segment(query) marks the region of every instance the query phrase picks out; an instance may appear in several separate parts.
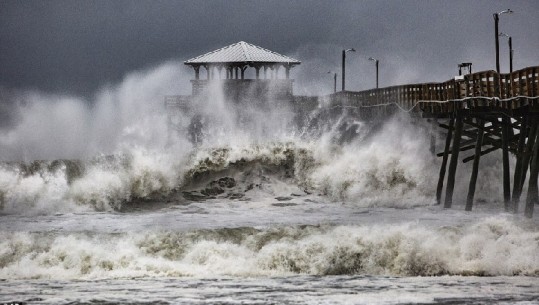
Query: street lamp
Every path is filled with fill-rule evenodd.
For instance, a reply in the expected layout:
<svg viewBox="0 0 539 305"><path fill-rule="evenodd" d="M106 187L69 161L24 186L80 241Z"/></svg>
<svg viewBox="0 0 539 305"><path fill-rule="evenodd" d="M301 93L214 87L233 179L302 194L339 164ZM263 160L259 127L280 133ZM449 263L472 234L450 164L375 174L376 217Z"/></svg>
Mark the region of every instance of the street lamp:
<svg viewBox="0 0 539 305"><path fill-rule="evenodd" d="M353 52L357 51L353 48L349 49L343 49L342 52L342 91L345 91L345 64L346 52L352 51Z"/></svg>
<svg viewBox="0 0 539 305"><path fill-rule="evenodd" d="M509 55L510 73L514 72L513 71L513 54L512 41L512 37L504 33L500 33L499 36L502 37L507 37L508 39L509 51Z"/></svg>
<svg viewBox="0 0 539 305"><path fill-rule="evenodd" d="M493 15L495 23L495 36L496 56L496 69L497 73L500 73L499 56L499 32L498 30L499 16L506 13L508 14L512 14L514 12L510 9L508 9L502 11L498 13L494 13Z"/></svg>
<svg viewBox="0 0 539 305"><path fill-rule="evenodd" d="M372 57L369 57L368 61L375 61L376 71L376 87L378 90L379 86L379 60Z"/></svg>
<svg viewBox="0 0 539 305"><path fill-rule="evenodd" d="M333 77L334 79L334 93L336 93L337 87L337 73L335 72ZM334 73L331 71L326 72L329 74Z"/></svg>

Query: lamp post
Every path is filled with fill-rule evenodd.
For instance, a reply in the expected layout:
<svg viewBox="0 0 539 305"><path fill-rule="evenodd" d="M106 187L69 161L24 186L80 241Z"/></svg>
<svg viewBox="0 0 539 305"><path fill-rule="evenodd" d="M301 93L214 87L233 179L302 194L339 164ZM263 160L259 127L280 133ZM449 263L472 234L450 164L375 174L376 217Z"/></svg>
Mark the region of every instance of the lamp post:
<svg viewBox="0 0 539 305"><path fill-rule="evenodd" d="M337 73L335 72L333 76L334 81L333 92L336 93L337 87ZM326 72L329 74L334 73L331 71Z"/></svg>
<svg viewBox="0 0 539 305"><path fill-rule="evenodd" d="M500 73L499 54L499 32L498 30L499 16L506 13L509 14L513 13L512 9L508 9L502 11L498 13L494 13L493 15L495 23L495 36L496 56L496 69L497 73Z"/></svg>
<svg viewBox="0 0 539 305"><path fill-rule="evenodd" d="M367 60L374 61L375 61L376 71L376 89L380 88L379 87L379 60L372 57L368 57L370 58Z"/></svg>
<svg viewBox="0 0 539 305"><path fill-rule="evenodd" d="M514 72L513 71L513 54L512 41L512 37L504 33L500 33L499 36L502 37L506 37L508 38L509 52L509 57L510 73Z"/></svg>
<svg viewBox="0 0 539 305"><path fill-rule="evenodd" d="M357 51L353 48L349 49L343 49L342 52L342 91L345 91L345 64L346 52L352 51L353 52Z"/></svg>

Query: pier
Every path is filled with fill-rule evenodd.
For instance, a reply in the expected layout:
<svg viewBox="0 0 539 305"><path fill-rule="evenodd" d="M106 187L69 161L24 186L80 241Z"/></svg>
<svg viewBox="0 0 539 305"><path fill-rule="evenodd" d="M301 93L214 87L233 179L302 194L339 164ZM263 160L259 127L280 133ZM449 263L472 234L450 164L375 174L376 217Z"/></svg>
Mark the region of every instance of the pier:
<svg viewBox="0 0 539 305"><path fill-rule="evenodd" d="M528 217L532 217L535 204L539 203L538 193L539 147L539 66L527 68L506 74L499 74L494 71L486 71L470 74L441 83L429 83L405 85L356 92L348 91L337 92L328 96L330 107L347 108L350 114L364 120L382 120L399 111L407 112L414 116L432 120L447 132L444 151L437 154L442 158L436 195L436 200L440 205L445 184L445 199L443 203L445 208L451 208L456 174L460 152L471 151L472 153L461 160L465 163L473 161L465 210L472 210L476 183L481 156L501 150L503 167L503 187L505 210L517 213L525 181L529 171L528 192L525 201L524 213ZM509 153L516 157L516 165L512 173L509 164Z"/></svg>
<svg viewBox="0 0 539 305"><path fill-rule="evenodd" d="M267 102L278 103L290 103L298 116L321 106L330 118L343 113L363 121L384 121L397 112L405 112L418 119L426 119L445 132L446 137L443 151L436 154L441 160L435 200L446 208L452 208L456 172L459 162L473 162L465 210L472 210L481 157L498 151L502 151L503 181L503 199L506 212L518 213L525 181L528 176L528 191L525 198L524 212L527 217L532 217L534 206L539 203L538 177L539 164L539 65L504 74L493 71L483 71L456 77L445 82L401 85L355 92L345 90L321 97L311 96L298 96L293 94L293 81L290 77L290 69L301 62L297 60L245 42L239 42L188 60L184 63L195 70L195 78L192 82L192 96L169 96L164 98L169 116L169 133L180 130L179 113L186 109L185 105L202 103L209 98L208 93L215 83L222 90L224 99L239 105L258 103L259 107L268 107ZM193 119L189 127L194 130L202 128L201 123ZM509 154L516 156L516 165L511 173ZM246 71L249 67L255 70L254 79L248 79ZM206 79L201 78L200 68L206 69ZM431 152L436 147L431 139ZM461 157L461 152L469 154ZM281 67L284 73L278 73ZM445 196L442 200L445 185Z"/></svg>

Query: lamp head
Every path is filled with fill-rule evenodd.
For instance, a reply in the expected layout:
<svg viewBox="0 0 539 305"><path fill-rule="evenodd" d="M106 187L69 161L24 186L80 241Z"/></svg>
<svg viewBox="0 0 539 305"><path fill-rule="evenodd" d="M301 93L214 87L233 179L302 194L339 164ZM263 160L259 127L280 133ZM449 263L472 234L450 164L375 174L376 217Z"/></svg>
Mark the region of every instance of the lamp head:
<svg viewBox="0 0 539 305"><path fill-rule="evenodd" d="M507 34L502 32L500 33L499 34L500 37L505 37L509 38L510 36Z"/></svg>
<svg viewBox="0 0 539 305"><path fill-rule="evenodd" d="M498 13L498 15L505 14L511 14L515 12L510 9L505 9L507 10L504 10Z"/></svg>
<svg viewBox="0 0 539 305"><path fill-rule="evenodd" d="M372 57L369 57L368 60L371 61L376 61L378 60Z"/></svg>
<svg viewBox="0 0 539 305"><path fill-rule="evenodd" d="M349 52L350 51L354 52L357 51L353 48L349 49L346 49L345 52Z"/></svg>

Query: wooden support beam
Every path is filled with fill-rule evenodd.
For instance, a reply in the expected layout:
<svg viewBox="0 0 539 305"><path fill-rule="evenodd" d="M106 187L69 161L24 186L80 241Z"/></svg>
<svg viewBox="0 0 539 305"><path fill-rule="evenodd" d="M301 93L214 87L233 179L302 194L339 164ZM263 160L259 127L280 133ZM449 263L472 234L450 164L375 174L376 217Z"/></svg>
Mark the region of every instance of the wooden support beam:
<svg viewBox="0 0 539 305"><path fill-rule="evenodd" d="M470 145L466 145L466 146L461 145L460 150L461 151L466 151L474 148L477 146L474 144Z"/></svg>
<svg viewBox="0 0 539 305"><path fill-rule="evenodd" d="M475 154L469 186L468 194L467 199L465 210L470 211L472 210L475 191L476 183L478 172L481 153L481 150L483 138L483 128L480 127L478 130L475 148ZM479 126L484 126L484 119L478 119Z"/></svg>
<svg viewBox="0 0 539 305"><path fill-rule="evenodd" d="M501 135L502 127L500 126L487 126L489 127L484 127L484 135L487 136L495 136L500 138L501 139ZM477 134L474 130L463 130L462 133L466 136L471 138L472 143L475 142L475 141ZM448 125L444 124L439 124L439 126L445 129L449 129ZM478 127L476 126L478 125L474 124L471 126ZM500 147L501 145L501 141L500 142Z"/></svg>
<svg viewBox="0 0 539 305"><path fill-rule="evenodd" d="M525 211L525 217L532 218L533 214L534 205L539 202L538 189L538 181L539 159L539 141L537 138L539 134L536 127L534 136L535 140L533 148L532 162L531 163L528 191L526 202Z"/></svg>
<svg viewBox="0 0 539 305"><path fill-rule="evenodd" d="M463 115L457 112L455 123L456 127L455 128L453 144L451 157L449 167L448 177L444 207L445 208L451 208L452 204L452 198L454 189L455 177L456 170L458 162L459 148L461 139L463 124Z"/></svg>
<svg viewBox="0 0 539 305"><path fill-rule="evenodd" d="M530 122L531 124L530 129L528 135L528 142L526 143L526 147L523 156L521 176L520 180L521 188L522 189L526 179L527 173L529 167L533 149L535 141L535 137L533 136L536 134L538 127L539 129L538 122L536 119L531 119Z"/></svg>
<svg viewBox="0 0 539 305"><path fill-rule="evenodd" d="M493 124L492 125L483 127L484 133L490 133L494 134L500 131L501 131L501 126ZM465 123L476 128L480 128L479 125L471 121L470 121L465 122ZM479 117L479 119L483 119L485 118Z"/></svg>
<svg viewBox="0 0 539 305"><path fill-rule="evenodd" d="M490 149L485 153L480 156L482 156L495 150L503 148L502 137L501 133L502 129L500 126L498 129L500 132L500 134L487 133L486 130L490 129L491 126L488 127L485 127L483 134L483 145L491 145L495 147L495 149ZM462 130L462 135L467 137L471 139L461 142L460 151L465 151L470 149L475 148L475 144L473 145L468 145L471 141L475 142L477 138L477 131ZM510 152L517 154L517 143L510 142L508 148ZM474 157L468 158L468 157L464 159L464 163L471 161ZM444 124L440 124L440 126L446 128L450 128ZM437 154L438 157L442 156L443 152ZM518 139L518 135L514 137L511 140ZM450 149L449 154L452 154L452 149ZM499 137L497 139L491 137L491 136ZM474 124L475 126L479 125Z"/></svg>
<svg viewBox="0 0 539 305"><path fill-rule="evenodd" d="M460 151L466 151L475 148L475 143L474 144L472 145L467 145L465 144L469 144L469 140L468 140L464 142L466 143L461 143L459 150ZM445 151L436 154L437 157L443 157L443 156L445 153ZM451 154L452 148L450 146L448 154ZM475 141L474 139L474 143Z"/></svg>
<svg viewBox="0 0 539 305"><path fill-rule="evenodd" d="M441 197L443 189L443 185L445 177L446 168L449 151L452 137L454 122L455 124L455 120L454 118L450 118L449 123L449 128L448 133L446 139L443 155L442 163L440 169L436 195L436 204L440 204L441 202Z"/></svg>
<svg viewBox="0 0 539 305"><path fill-rule="evenodd" d="M483 151L481 151L480 155L483 156L499 149L501 148L496 147L492 147ZM463 163L466 163L470 161L474 160L475 156L476 155L472 155L472 156L464 158L463 161Z"/></svg>
<svg viewBox="0 0 539 305"><path fill-rule="evenodd" d="M434 155L436 150L436 138L433 132L431 132L433 131L429 132L430 138L430 149L431 155Z"/></svg>
<svg viewBox="0 0 539 305"><path fill-rule="evenodd" d="M524 153L526 137L528 136L527 129L527 124L528 120L523 118L520 128L519 139L516 157L517 161L515 166L514 175L513 189L512 200L512 207L513 213L518 213L518 207L522 190L522 182L521 182L523 166L524 157L523 155Z"/></svg>
<svg viewBox="0 0 539 305"><path fill-rule="evenodd" d="M505 210L508 211L510 210L511 202L510 175L509 158L509 151L508 147L509 137L509 127L507 121L511 120L507 117L503 117L502 120L503 124L502 131L502 152L503 174L503 184L504 202Z"/></svg>
<svg viewBox="0 0 539 305"><path fill-rule="evenodd" d="M484 139L483 141L484 145L491 145L503 149L503 139L495 139L484 133ZM513 153L517 154L517 143L513 143L515 142L513 141L507 143L512 145L508 146L508 150ZM475 137L477 136L477 132L462 131L462 134L468 137ZM517 137L514 137L514 139L518 139L518 135Z"/></svg>

